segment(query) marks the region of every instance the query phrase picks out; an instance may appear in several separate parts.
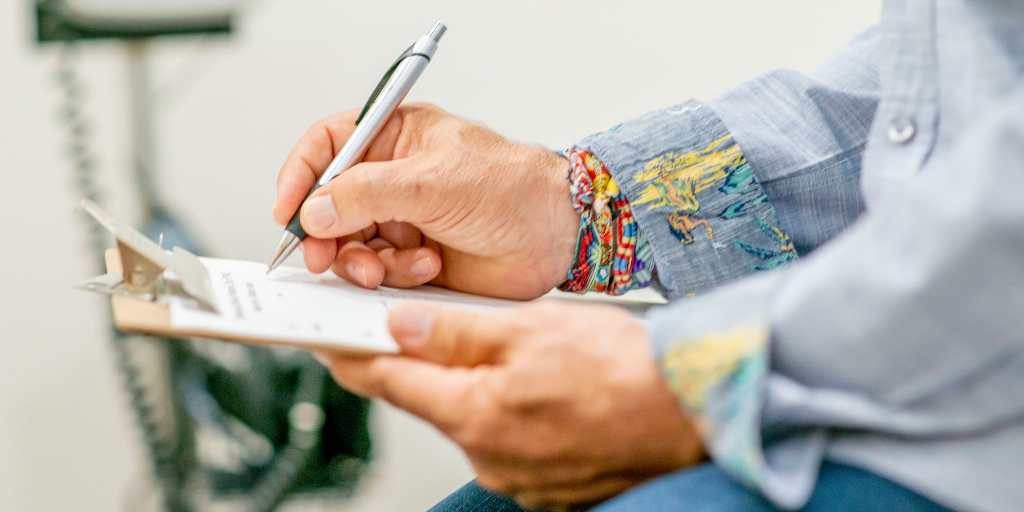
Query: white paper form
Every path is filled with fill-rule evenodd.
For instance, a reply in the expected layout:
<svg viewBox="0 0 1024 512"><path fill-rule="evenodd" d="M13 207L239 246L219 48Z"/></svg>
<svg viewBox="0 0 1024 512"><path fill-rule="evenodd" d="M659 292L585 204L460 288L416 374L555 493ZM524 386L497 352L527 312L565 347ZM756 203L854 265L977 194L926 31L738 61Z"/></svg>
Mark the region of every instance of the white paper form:
<svg viewBox="0 0 1024 512"><path fill-rule="evenodd" d="M294 267L282 267L267 275L264 263L208 258L201 258L209 273L220 313L207 312L178 299L170 302L171 324L174 329L196 330L269 340L296 341L393 353L400 350L387 329L388 310L399 302L417 300L436 302L450 308L482 312L524 304L520 302L481 297L430 286L407 289L379 288L375 290L367 290L351 284L330 273L318 275Z"/></svg>

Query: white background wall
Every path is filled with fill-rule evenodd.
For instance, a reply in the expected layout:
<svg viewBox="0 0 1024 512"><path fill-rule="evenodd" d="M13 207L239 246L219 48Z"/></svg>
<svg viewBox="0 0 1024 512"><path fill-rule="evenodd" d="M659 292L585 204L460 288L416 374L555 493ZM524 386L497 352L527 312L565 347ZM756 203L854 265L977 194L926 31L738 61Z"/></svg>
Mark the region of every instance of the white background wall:
<svg viewBox="0 0 1024 512"><path fill-rule="evenodd" d="M218 256L264 261L281 231L270 220L276 171L294 142L314 120L337 111L359 107L391 59L439 19L451 27L433 61L410 98L431 101L517 140L559 148L618 122L692 97L707 99L751 76L781 66L809 72L853 35L877 20L880 0L571 1L559 0L506 2L420 1L262 0L249 5L231 38L169 40L156 44L153 69L158 81L158 166L166 199ZM139 442L112 361L100 299L70 288L89 273L79 221L71 212L76 201L56 119L55 50L35 46L30 0L0 0L0 223L0 457L0 511L119 510L128 487L144 469ZM472 477L464 458L429 426L391 408L379 407L375 416L380 461L366 488L345 510L415 510L425 508ZM100 42L81 48L82 71L89 86L87 114L95 121L93 142L111 210L128 221L139 218L130 188L124 51L117 42Z"/></svg>

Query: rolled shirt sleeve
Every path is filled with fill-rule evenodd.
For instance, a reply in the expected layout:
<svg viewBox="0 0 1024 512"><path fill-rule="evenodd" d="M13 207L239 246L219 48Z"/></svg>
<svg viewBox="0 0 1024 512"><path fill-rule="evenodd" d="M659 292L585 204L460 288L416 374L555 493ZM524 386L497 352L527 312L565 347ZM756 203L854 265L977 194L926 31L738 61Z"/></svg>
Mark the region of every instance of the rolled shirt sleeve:
<svg viewBox="0 0 1024 512"><path fill-rule="evenodd" d="M695 295L748 274L787 266L852 223L864 210L859 188L860 156L864 149L878 96L877 55L877 29L864 31L812 75L806 76L786 69L772 72L745 83L706 104L694 101L658 110L581 141L575 147L591 153L603 162L626 197L653 250L658 280L671 298Z"/></svg>
<svg viewBox="0 0 1024 512"><path fill-rule="evenodd" d="M593 154L603 162L626 197L653 250L659 280L672 298L695 294L758 270L771 270L796 260L797 254L787 236L779 227L774 211L753 174L749 163L725 126L709 108L695 100L654 112L582 141L577 147Z"/></svg>
<svg viewBox="0 0 1024 512"><path fill-rule="evenodd" d="M711 100L708 104L728 128L751 164L755 175L778 215L780 227L789 234L798 253L803 255L825 242L854 221L865 208L860 193L860 173L862 158L879 100L880 89L878 66L879 30L872 26L857 36L812 73L806 75L787 69L771 71L730 90Z"/></svg>

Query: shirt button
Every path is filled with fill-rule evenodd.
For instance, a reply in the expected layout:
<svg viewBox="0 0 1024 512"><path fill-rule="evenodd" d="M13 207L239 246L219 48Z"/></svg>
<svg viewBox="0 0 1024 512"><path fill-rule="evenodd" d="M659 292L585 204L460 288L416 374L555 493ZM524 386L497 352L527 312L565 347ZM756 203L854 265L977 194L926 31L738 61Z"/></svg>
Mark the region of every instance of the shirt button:
<svg viewBox="0 0 1024 512"><path fill-rule="evenodd" d="M890 142L896 144L905 144L912 140L916 133L916 127L912 118L901 116L892 120L888 126L887 137Z"/></svg>

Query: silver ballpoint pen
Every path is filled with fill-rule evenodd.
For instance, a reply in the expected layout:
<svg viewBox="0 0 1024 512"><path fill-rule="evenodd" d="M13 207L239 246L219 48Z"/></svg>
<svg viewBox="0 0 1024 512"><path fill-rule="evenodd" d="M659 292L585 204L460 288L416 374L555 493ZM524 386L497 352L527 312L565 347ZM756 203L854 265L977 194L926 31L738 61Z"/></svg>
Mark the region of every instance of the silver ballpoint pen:
<svg viewBox="0 0 1024 512"><path fill-rule="evenodd" d="M348 140L310 191L307 198L316 190L360 161L371 143L384 125L404 99L431 59L441 38L446 31L446 26L438 21L427 35L422 37L400 56L385 75L368 101L356 122L357 126ZM279 266L298 246L307 236L301 225L300 218L301 204L287 226L268 266L268 274Z"/></svg>

